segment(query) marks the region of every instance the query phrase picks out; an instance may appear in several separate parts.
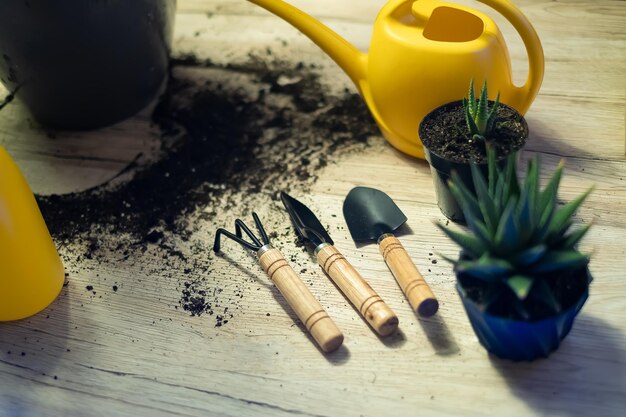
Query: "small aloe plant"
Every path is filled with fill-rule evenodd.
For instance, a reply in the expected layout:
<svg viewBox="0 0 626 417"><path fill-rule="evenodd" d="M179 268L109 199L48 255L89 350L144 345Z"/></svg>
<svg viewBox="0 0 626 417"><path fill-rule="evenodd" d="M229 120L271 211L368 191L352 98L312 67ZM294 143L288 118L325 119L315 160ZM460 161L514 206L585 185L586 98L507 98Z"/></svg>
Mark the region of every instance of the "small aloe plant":
<svg viewBox="0 0 626 417"><path fill-rule="evenodd" d="M482 87L478 101L476 100L474 90L474 82L472 78L470 82L468 97L463 98L463 104L467 126L471 135L473 140L478 140L488 145L488 137L490 136L495 124L497 110L499 106L500 93L499 91L492 107L488 109L488 97L487 82L485 81Z"/></svg>
<svg viewBox="0 0 626 417"><path fill-rule="evenodd" d="M488 150L488 179L484 176L474 163L471 167L476 194L472 193L454 172L450 184L450 189L463 211L468 226L472 233L468 234L437 224L442 231L462 248L462 255L459 260L452 260L456 272L477 280L484 290L479 306L489 313L491 307L499 303L498 309L504 304L514 317L531 319L530 303L540 303L543 309L551 314L560 312L562 307L554 291L554 278L586 267L590 256L580 253L575 247L588 230L591 224L572 230L572 216L587 197L591 189L560 208L557 204L557 193L563 169L563 162L559 164L545 188L540 191L539 180L540 163L537 158L530 160L525 181L519 182L516 172L516 156L511 154L502 169L497 167L494 150Z"/></svg>

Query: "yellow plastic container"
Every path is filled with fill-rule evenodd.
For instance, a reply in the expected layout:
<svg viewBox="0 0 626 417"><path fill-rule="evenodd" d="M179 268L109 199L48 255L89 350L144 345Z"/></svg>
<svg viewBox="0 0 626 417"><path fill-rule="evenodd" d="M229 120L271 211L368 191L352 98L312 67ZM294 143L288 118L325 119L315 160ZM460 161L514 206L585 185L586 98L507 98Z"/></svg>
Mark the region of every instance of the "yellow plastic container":
<svg viewBox="0 0 626 417"><path fill-rule="evenodd" d="M47 307L58 295L64 283L64 268L29 185L17 166L5 150L0 146L0 321L18 320L33 315Z"/></svg>
<svg viewBox="0 0 626 417"><path fill-rule="evenodd" d="M503 36L494 21L485 14L473 9L455 4L436 0L390 0L381 10L374 24L369 52L363 53L320 22L282 0L247 0L270 11L293 25L325 51L351 78L368 106L384 137L400 151L424 159L423 147L418 135L418 126L424 116L434 109L446 103L462 99L467 93L467 87L472 79L479 86L487 79L492 100L500 92L502 101L524 115L537 94L543 80L544 68L543 50L538 36L530 22L512 2L507 0L478 0L502 14L520 34L527 51L529 66L528 78L523 86L513 85L510 58Z"/></svg>

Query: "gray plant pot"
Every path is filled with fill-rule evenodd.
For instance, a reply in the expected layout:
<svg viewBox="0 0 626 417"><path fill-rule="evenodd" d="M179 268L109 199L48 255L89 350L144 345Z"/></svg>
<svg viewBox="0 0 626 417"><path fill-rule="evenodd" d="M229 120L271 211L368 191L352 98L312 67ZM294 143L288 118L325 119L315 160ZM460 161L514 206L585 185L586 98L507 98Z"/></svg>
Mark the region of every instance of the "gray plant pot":
<svg viewBox="0 0 626 417"><path fill-rule="evenodd" d="M38 122L51 127L73 129L90 129L110 124L135 114L155 97L167 74L176 0L1 0L0 5L0 80L11 92L21 85L17 95Z"/></svg>

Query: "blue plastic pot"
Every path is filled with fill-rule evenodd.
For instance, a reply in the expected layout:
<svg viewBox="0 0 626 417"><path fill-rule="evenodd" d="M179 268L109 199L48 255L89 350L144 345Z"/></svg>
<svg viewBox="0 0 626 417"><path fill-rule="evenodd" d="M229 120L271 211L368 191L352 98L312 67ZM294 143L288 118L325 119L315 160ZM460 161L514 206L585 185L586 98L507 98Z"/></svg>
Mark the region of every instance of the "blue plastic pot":
<svg viewBox="0 0 626 417"><path fill-rule="evenodd" d="M536 321L514 320L491 315L483 311L468 297L458 281L456 286L471 324L480 342L487 351L501 358L516 361L530 361L542 357L546 357L557 348L571 329L575 318L588 297L588 286L577 301L571 306L557 315ZM592 280L587 269L588 282Z"/></svg>

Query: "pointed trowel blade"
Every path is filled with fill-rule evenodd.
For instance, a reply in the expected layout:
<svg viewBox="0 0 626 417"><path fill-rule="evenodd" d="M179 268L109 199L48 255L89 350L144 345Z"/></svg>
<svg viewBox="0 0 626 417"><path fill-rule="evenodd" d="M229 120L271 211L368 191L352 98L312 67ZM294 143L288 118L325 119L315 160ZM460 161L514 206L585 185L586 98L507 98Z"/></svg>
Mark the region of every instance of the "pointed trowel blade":
<svg viewBox="0 0 626 417"><path fill-rule="evenodd" d="M335 244L324 227L312 211L302 203L284 192L281 192L281 199L286 209L290 216L298 234L309 243L315 247L323 243L328 243L332 245Z"/></svg>
<svg viewBox="0 0 626 417"><path fill-rule="evenodd" d="M359 186L352 189L347 196L344 202L343 209L344 217L353 238L356 242L373 240L377 240L383 234L393 232L408 220L392 199L385 193L379 190L372 188Z"/></svg>

